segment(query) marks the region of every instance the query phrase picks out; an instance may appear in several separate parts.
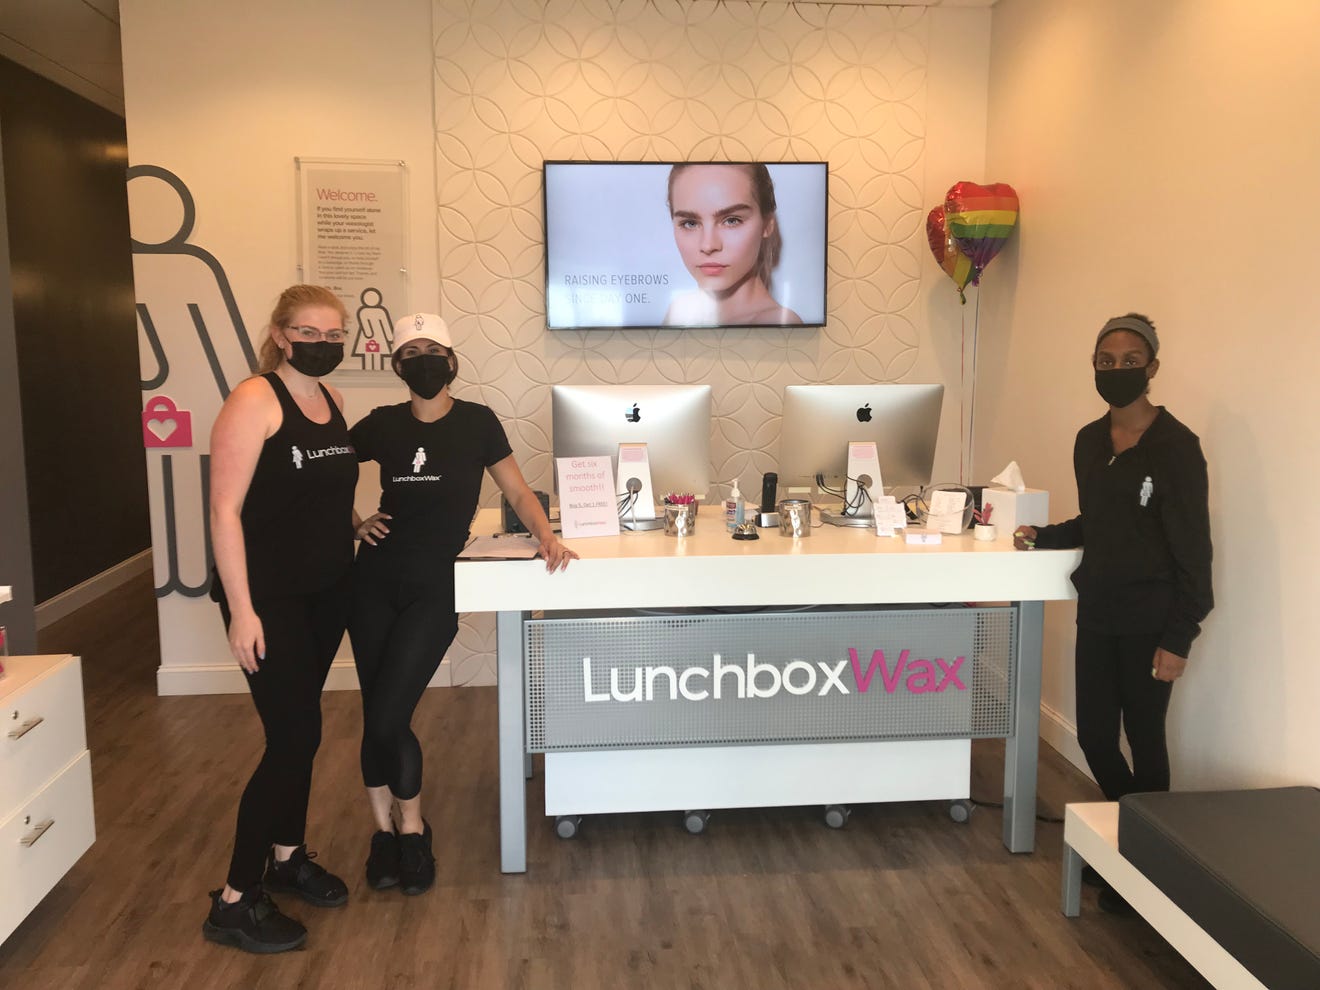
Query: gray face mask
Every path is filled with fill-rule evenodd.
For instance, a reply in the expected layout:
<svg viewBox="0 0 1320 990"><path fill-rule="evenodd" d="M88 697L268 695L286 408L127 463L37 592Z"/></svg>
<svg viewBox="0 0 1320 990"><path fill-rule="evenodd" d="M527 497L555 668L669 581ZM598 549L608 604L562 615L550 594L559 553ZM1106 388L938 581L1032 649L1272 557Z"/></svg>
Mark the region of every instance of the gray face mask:
<svg viewBox="0 0 1320 990"><path fill-rule="evenodd" d="M1095 371L1095 386L1100 395L1111 407L1120 408L1128 406L1145 393L1148 381L1146 366L1138 368L1126 368Z"/></svg>

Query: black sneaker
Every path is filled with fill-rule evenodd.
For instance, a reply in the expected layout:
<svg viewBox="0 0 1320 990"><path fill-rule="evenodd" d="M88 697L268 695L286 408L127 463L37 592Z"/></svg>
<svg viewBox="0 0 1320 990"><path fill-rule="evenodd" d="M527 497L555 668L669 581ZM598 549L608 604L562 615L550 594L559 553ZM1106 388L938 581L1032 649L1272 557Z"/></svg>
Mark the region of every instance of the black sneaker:
<svg viewBox="0 0 1320 990"><path fill-rule="evenodd" d="M369 856L366 862L366 878L370 887L377 890L387 889L398 884L400 877L400 849L399 838L394 831L379 830L372 835Z"/></svg>
<svg viewBox="0 0 1320 990"><path fill-rule="evenodd" d="M424 821L424 830L423 834L407 833L398 835L400 859L399 881L405 895L417 895L423 893L433 885L435 878L435 862L432 850L432 831L429 823Z"/></svg>
<svg viewBox="0 0 1320 990"><path fill-rule="evenodd" d="M229 904L220 899L221 890L210 891L211 909L202 929L205 938L219 944L232 946L251 953L270 954L288 951L301 947L307 938L307 930L298 922L282 913L259 885L244 892L239 901Z"/></svg>
<svg viewBox="0 0 1320 990"><path fill-rule="evenodd" d="M277 862L271 855L263 880L263 885L271 891L294 893L315 906L330 907L343 905L348 900L348 891L345 883L338 877L330 873L314 861L316 853L308 853L305 845L300 845L286 862Z"/></svg>

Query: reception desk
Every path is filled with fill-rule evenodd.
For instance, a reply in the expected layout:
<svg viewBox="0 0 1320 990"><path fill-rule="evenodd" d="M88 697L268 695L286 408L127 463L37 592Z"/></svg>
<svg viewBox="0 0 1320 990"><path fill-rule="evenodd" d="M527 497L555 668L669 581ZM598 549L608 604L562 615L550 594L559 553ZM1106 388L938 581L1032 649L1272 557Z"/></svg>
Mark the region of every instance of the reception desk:
<svg viewBox="0 0 1320 990"><path fill-rule="evenodd" d="M797 540L766 529L756 541L733 541L717 513L707 513L688 538L653 531L569 542L583 557L552 576L540 561L458 561L455 600L459 612L497 612L501 865L504 873L526 870L526 766L529 752L546 752L548 814L921 799L967 795L971 736L1005 737L1003 842L1014 853L1034 849L1043 602L1074 597L1069 577L1081 551L1014 552L1009 536L982 543L967 535L945 536L939 545L912 545L862 529L823 527ZM848 629L908 630L885 640L768 657L798 624L810 622L847 640ZM991 662L971 680L984 628L1002 627L1003 670ZM978 731L982 700L998 694L1004 698L1003 731ZM761 647L719 651L740 623ZM724 683L727 718L710 716L716 680ZM716 655L692 659L707 623ZM916 717L892 709L906 689ZM493 513L484 511L474 529L494 529ZM964 609L964 603L1008 603L998 609ZM562 710L549 711L572 691L578 696ZM821 712L825 702L854 707ZM930 732L912 720L934 719Z"/></svg>

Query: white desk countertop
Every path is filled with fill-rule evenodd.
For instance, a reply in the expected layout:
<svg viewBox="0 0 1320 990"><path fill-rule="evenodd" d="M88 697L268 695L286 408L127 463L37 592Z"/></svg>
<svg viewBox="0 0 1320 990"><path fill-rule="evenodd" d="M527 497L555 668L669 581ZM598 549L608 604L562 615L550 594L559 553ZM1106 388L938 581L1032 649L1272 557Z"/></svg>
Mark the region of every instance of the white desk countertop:
<svg viewBox="0 0 1320 990"><path fill-rule="evenodd" d="M902 536L876 537L874 530L821 526L806 538L781 537L777 529L759 529L759 540L733 541L717 507L706 507L691 537L678 538L656 530L565 541L582 557L560 573L548 574L542 561L458 561L456 603L459 612L597 608L786 605L819 602L842 604L966 601L1059 600L1076 597L1068 577L1080 562L1080 550L1016 552L1007 533L995 541L975 541L970 533L944 537L940 546L908 545ZM484 509L478 515L473 532L488 533L498 530L498 510Z"/></svg>
<svg viewBox="0 0 1320 990"><path fill-rule="evenodd" d="M12 591L11 586L0 586L0 604L10 601L12 598Z"/></svg>

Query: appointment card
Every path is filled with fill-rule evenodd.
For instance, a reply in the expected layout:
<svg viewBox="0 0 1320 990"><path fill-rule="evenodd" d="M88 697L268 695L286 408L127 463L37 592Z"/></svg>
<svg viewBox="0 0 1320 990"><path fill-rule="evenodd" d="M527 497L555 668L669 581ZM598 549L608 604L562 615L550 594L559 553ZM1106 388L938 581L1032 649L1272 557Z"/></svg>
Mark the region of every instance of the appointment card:
<svg viewBox="0 0 1320 990"><path fill-rule="evenodd" d="M611 458L607 456L556 458L562 534L565 539L619 534L620 530Z"/></svg>

